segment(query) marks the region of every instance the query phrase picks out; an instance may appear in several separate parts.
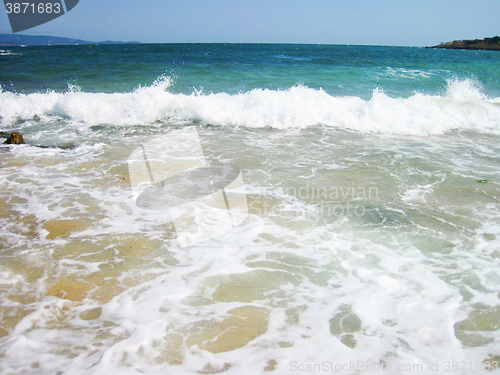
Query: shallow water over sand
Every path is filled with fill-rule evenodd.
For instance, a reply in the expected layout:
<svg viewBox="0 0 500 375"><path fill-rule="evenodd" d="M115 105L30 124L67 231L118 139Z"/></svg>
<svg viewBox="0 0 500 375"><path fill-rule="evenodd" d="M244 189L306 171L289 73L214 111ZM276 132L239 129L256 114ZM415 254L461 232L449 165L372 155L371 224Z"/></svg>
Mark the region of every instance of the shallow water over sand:
<svg viewBox="0 0 500 375"><path fill-rule="evenodd" d="M232 162L242 168L250 216L235 230L187 249L177 246L171 218L161 212L140 210L133 201L126 160L137 144L172 130L165 125L123 138L67 150L19 146L2 146L1 239L1 327L4 369L14 373L66 370L76 373L102 373L114 367L125 373L134 371L191 373L288 371L298 366L328 361L338 365L359 360L392 368L401 365L422 365L425 370L431 363L462 360L475 364L499 355L497 345L500 326L499 225L498 141L496 137L467 133L451 133L430 138L352 133L319 126L297 131L240 129L202 126L197 128L207 160Z"/></svg>

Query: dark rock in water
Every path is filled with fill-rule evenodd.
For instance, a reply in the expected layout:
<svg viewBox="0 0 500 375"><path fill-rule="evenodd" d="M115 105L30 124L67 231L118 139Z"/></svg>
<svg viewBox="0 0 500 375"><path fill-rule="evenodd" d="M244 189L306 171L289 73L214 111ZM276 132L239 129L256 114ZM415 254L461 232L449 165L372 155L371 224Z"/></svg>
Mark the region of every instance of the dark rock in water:
<svg viewBox="0 0 500 375"><path fill-rule="evenodd" d="M23 137L20 133L16 132L9 133L5 132L0 132L0 137L7 138L7 140L3 143L6 144L25 144L24 138ZM78 146L72 143L66 143L68 144L58 145L47 146L45 145L32 145L30 146L37 147L46 149L49 148L56 148L66 150L70 150L74 149Z"/></svg>
<svg viewBox="0 0 500 375"><path fill-rule="evenodd" d="M23 137L20 133L16 132L8 133L4 132L0 132L0 137L8 138L7 139L4 143L5 144L25 144L24 138ZM78 146L72 143L68 143L68 144L48 146L44 145L32 145L30 146L37 147L46 149L49 148L57 148L65 150L69 150L74 149Z"/></svg>
<svg viewBox="0 0 500 375"><path fill-rule="evenodd" d="M7 136L7 140L3 143L8 144L25 144L25 142L22 135L20 133L14 132ZM5 133L2 134L5 135Z"/></svg>

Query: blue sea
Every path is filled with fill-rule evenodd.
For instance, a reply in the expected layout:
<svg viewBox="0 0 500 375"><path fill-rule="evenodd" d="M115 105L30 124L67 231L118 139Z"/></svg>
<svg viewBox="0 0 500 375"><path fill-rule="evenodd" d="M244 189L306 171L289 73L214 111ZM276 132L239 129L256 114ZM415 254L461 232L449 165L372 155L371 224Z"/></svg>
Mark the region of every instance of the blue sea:
<svg viewBox="0 0 500 375"><path fill-rule="evenodd" d="M0 47L0 132L21 132L26 145L0 145L0 372L7 374L302 374L482 374L500 367L500 52L445 50L403 47L271 44L124 44L100 45ZM181 227L181 206L149 209L140 203L144 182L134 161L150 158L143 172L154 183L155 163L166 155L177 160L178 182L188 177L193 165L231 165L238 178L238 201L231 189L236 183L216 189L223 206L212 205L210 215L202 198L189 207L190 227ZM236 200L242 214L227 230L217 213L230 211Z"/></svg>

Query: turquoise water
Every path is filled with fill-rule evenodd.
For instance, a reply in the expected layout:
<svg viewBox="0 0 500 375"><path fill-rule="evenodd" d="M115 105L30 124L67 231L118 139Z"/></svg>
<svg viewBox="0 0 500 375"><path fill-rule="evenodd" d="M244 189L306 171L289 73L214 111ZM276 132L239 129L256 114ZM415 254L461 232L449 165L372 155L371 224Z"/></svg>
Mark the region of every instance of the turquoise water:
<svg viewBox="0 0 500 375"><path fill-rule="evenodd" d="M392 97L409 97L416 91L433 95L443 93L447 79L477 79L484 87L484 93L491 97L499 97L499 56L495 52L438 50L418 48L363 46L311 45L210 44L160 44L156 45L96 45L37 47L9 47L10 55L3 55L0 82L4 90L27 93L49 90L66 91L69 83L79 86L85 92L130 92L140 85L149 86L161 75L174 77L170 92L189 94L194 89L217 93L224 92L233 94L259 88L276 89L287 89L296 85L302 85L315 89L323 89L329 94L339 96L352 95L369 98L374 88L380 87Z"/></svg>
<svg viewBox="0 0 500 375"><path fill-rule="evenodd" d="M80 374L124 373L173 374L211 373L244 374L276 373L401 374L480 374L500 363L500 54L496 52L435 50L420 48L330 45L178 44L172 45L98 45L30 47L4 47L0 52L0 130L22 132L27 145L1 145L0 156L0 369L9 374L65 373ZM184 154L198 162L232 163L241 171L247 212L244 220L232 229L186 247L174 212L150 211L138 207L130 155L153 155L155 148L176 149L176 141Z"/></svg>

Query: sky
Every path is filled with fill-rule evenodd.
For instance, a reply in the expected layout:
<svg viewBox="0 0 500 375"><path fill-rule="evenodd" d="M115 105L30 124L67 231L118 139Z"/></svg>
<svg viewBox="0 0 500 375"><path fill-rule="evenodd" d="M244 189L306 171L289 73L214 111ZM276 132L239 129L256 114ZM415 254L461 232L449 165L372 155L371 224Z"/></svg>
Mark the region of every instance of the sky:
<svg viewBox="0 0 500 375"><path fill-rule="evenodd" d="M297 43L420 46L436 45L443 41L489 37L500 35L500 0L295 0L95 0L80 0L77 6L65 15L45 24L19 33L26 35L46 35L73 38L96 42L105 40L126 41L138 41L146 43L189 43L193 42L230 43ZM12 34L6 12L0 4L0 33Z"/></svg>

